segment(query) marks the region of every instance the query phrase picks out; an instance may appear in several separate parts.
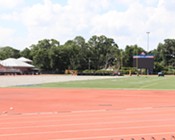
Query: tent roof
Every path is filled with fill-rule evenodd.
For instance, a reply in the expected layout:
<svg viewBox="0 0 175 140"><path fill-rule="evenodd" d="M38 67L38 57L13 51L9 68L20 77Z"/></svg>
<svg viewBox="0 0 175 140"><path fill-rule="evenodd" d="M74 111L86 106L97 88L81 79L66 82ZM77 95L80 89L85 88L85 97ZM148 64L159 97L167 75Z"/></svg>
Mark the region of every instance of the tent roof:
<svg viewBox="0 0 175 140"><path fill-rule="evenodd" d="M31 62L33 61L24 57L21 57L16 60L19 60L25 62Z"/></svg>
<svg viewBox="0 0 175 140"><path fill-rule="evenodd" d="M5 67L24 67L33 68L34 66L30 64L28 64L17 59L13 58L10 58L0 61L0 64Z"/></svg>

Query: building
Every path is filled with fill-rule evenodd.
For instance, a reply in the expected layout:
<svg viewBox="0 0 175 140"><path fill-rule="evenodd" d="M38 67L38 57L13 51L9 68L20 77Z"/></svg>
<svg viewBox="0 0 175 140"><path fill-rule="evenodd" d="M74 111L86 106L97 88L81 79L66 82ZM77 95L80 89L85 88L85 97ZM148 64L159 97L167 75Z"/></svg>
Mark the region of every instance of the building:
<svg viewBox="0 0 175 140"><path fill-rule="evenodd" d="M16 59L26 63L31 64L32 64L32 60L28 59L24 57L19 57L21 58Z"/></svg>
<svg viewBox="0 0 175 140"><path fill-rule="evenodd" d="M0 73L1 75L6 74L39 74L39 70L35 68L35 66L31 64L32 62L32 61L26 58L22 57L18 59L12 58L10 58L0 61Z"/></svg>

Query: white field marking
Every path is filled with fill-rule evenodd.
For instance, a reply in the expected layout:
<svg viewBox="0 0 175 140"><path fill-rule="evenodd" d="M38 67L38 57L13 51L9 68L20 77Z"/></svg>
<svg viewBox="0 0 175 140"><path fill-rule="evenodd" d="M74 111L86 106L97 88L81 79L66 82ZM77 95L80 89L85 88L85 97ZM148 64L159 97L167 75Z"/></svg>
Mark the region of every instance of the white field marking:
<svg viewBox="0 0 175 140"><path fill-rule="evenodd" d="M77 111L63 111L47 112L39 112L23 113L12 113L0 114L1 115L0 118L1 116L0 120L3 116L4 118L10 120L15 118L5 118L5 117L14 115L15 116L22 118L26 118L26 116L41 116L42 114L42 117L56 117L54 116L49 116L52 115L59 115L59 117L63 117L63 115L66 116L71 116L71 114L80 113L89 113L98 112L96 113L100 112L104 112L108 110L81 110Z"/></svg>
<svg viewBox="0 0 175 140"><path fill-rule="evenodd" d="M142 86L138 89L144 89L144 88L152 86L157 84L156 81L160 81L160 79L151 79L153 80L145 81L145 82L143 81L141 82L146 84L143 86ZM148 82L152 84L147 84L145 83L148 83ZM161 80L163 80L162 78ZM152 83L153 82L155 83Z"/></svg>
<svg viewBox="0 0 175 140"><path fill-rule="evenodd" d="M113 109L108 109L92 110L85 110L69 111L62 111L58 112L60 111L48 112L39 112L23 113L8 113L1 116L0 115L0 119L3 118L7 119L11 120L9 119L15 119L13 118L6 118L7 116L11 116L13 115L17 117L26 118L26 116L39 116L39 115L43 117L55 117L56 114L57 115L59 115L59 117L68 116L75 116L75 114L79 116L80 115L85 115L81 113L100 113L108 112L114 114L112 113L118 114L122 113L121 112L126 114L130 114L134 113L130 111L137 111L137 110L139 111L144 110L142 111L148 110L151 112L153 112L149 110L153 110L154 108L154 113L156 109L159 113L159 110L167 110L167 108L170 109L174 109L175 107L175 106L159 106L155 107L145 107L129 108L125 108L121 109L123 108ZM51 115L55 115L54 116L51 116ZM90 114L92 115L94 114ZM108 115L107 113L106 115Z"/></svg>
<svg viewBox="0 0 175 140"><path fill-rule="evenodd" d="M132 134L120 135L116 135L102 136L87 137L72 138L68 138L58 139L48 139L51 140L85 140L89 139L87 140L91 139L95 139L110 138L119 138L128 137L143 136L148 136L163 135L170 135L175 133L175 132L161 132L159 133L143 133L139 134L141 133L137 134Z"/></svg>
<svg viewBox="0 0 175 140"><path fill-rule="evenodd" d="M142 84L149 85L146 83L149 83L159 81L159 79L149 79L145 78L145 80L142 79L141 81L139 78L135 80L138 80L134 82L130 82L129 80L130 84L134 85L132 84Z"/></svg>
<svg viewBox="0 0 175 140"><path fill-rule="evenodd" d="M59 117L63 117L63 115L66 116L75 116L75 114L79 116L80 115L81 115L80 113L95 113L93 112L98 113L109 112L111 113L120 114L121 112L126 114L131 114L136 112L132 112L130 111L144 110L142 111L148 110L152 110L153 108L155 113L155 108L159 113L158 108L159 110L162 109L160 110L166 109L167 111L167 108L171 109L175 108L175 106L159 106L157 107L148 107L132 108L125 108L121 109L121 108L116 109L112 109L90 110L86 110L70 111L62 111L58 112L60 111L48 112L39 112L23 113L13 113L1 114L0 117L0 121L2 117L4 121L5 120L10 120L15 118L6 118L7 116L11 116L13 115L19 118L26 118L26 116L37 116L39 115L45 118L50 117L55 117L56 114L57 115L59 115ZM55 116L51 116L49 115L53 115ZM108 116L108 114L105 115ZM85 114L81 114L83 115Z"/></svg>
<svg viewBox="0 0 175 140"><path fill-rule="evenodd" d="M74 123L66 124L50 125L44 125L32 126L12 127L0 127L0 130L16 129L20 129L25 128L23 129L28 128L32 128L47 127L55 127L60 126L58 127L67 126L79 126L83 125L83 126L87 125L85 126L92 125L96 125L101 124L99 125L114 124L124 124L135 123L150 122L148 123L155 122L161 122L174 121L175 119L156 119L152 120L145 120L129 121L115 121L103 122L99 122L93 123L95 122L91 123ZM174 126L173 124L172 126Z"/></svg>
<svg viewBox="0 0 175 140"><path fill-rule="evenodd" d="M69 119L71 118L64 119L60 119L59 118L55 119L51 119L43 120L27 121L23 121L19 122L19 120L17 121L11 121L0 123L0 125L2 125L7 124L5 125L10 124L20 124L33 123L44 122L42 123L49 122L55 122L66 121L70 121L71 120ZM78 121L82 120L81 121L97 120L98 121L102 120L103 121L107 119L108 118L103 118L95 117L91 118L93 117L89 118L88 117L84 118L76 118L72 120L71 121L72 121L80 120ZM110 119L116 118L114 119L116 119L124 118L125 116L128 117L125 115L118 116L114 115L112 116L111 114ZM162 113L158 114L155 116L160 116ZM168 113L171 114L173 113ZM163 114L166 115L168 114Z"/></svg>
<svg viewBox="0 0 175 140"><path fill-rule="evenodd" d="M53 116L57 115L61 115L65 114L64 115L72 112L70 111L55 111L51 112L36 112L22 113L10 113L2 114L4 113L0 114L0 119L4 117L5 119L10 119L8 120L13 119L15 118L6 118L8 116L9 117L10 116L14 116L18 117L25 118L28 116L41 116L42 114L42 117L51 117L51 115L55 115Z"/></svg>
<svg viewBox="0 0 175 140"><path fill-rule="evenodd" d="M111 128L101 128L91 129L87 129L81 130L83 129L75 130L69 130L53 131L48 131L42 132L44 131L39 132L35 132L19 133L13 133L9 134L11 133L5 134L0 134L0 137L11 136L18 136L31 135L35 135L46 134L61 133L74 133L85 132L94 131L92 132L97 131L106 131L104 130L108 131L112 130L116 130L125 129L123 130L130 129L135 129L150 128L155 128L159 127L157 128L164 127L174 127L175 125L160 125L156 126L143 126L131 127L127 127L115 128L117 127Z"/></svg>
<svg viewBox="0 0 175 140"><path fill-rule="evenodd" d="M100 110L81 110L75 111L71 111L71 113L83 113L96 112L106 112L108 110L102 109Z"/></svg>
<svg viewBox="0 0 175 140"><path fill-rule="evenodd" d="M32 113L21 113L21 115L29 116L38 115L47 115L58 114L58 112L32 112L34 113L30 112Z"/></svg>
<svg viewBox="0 0 175 140"><path fill-rule="evenodd" d="M158 107L150 107L134 108L116 109L99 110L84 110L65 112L63 113L62 111L61 113L57 112L42 112L26 113L18 115L14 114L15 118L11 118L11 113L10 115L4 115L0 116L0 120L7 120L22 119L27 117L28 116L31 118L29 119L33 119L39 116L41 116L43 118L50 118L61 117L59 118L68 117L72 117L70 116L77 117L83 117L89 115L91 117L98 114L93 114L96 113L102 113L107 112L106 114L102 114L102 115L107 117L107 116L120 115L121 117L126 115L129 114L131 115L137 113L138 115L144 113L157 113L158 111L159 115L161 112L159 111L164 110L169 111L170 110L174 110L175 106L160 106ZM84 113L90 113L85 115ZM8 118L9 116L10 118ZM65 118L64 120L66 120ZM1 122L0 124L2 124ZM167 109L168 107L168 110ZM76 118L75 119L76 121Z"/></svg>
<svg viewBox="0 0 175 140"><path fill-rule="evenodd" d="M118 115L118 113L118 111L117 114L113 114L113 113L117 112L116 111L114 112L112 109L112 114L111 114L104 114L102 115L107 117L110 116L110 120L112 118L122 118L129 114L142 113L140 114L147 113L154 113L158 112L160 114L154 114L154 116L156 115L163 114L159 111L165 108L156 108L156 112L155 109L150 110L149 109L133 108L129 109L129 108L125 111L130 111L128 112L121 112L126 114L119 114L120 116L115 116ZM52 118L52 119L43 120L44 122L48 121L46 122L58 122L60 118L53 119L53 117L56 117L54 116L47 116L47 118ZM57 117L61 117L62 122L63 121L70 120L70 118L62 119L64 116L69 117L71 117L71 115L67 116L68 115L62 115ZM18 123L19 125L19 121L12 121L14 122L10 122L0 123L1 124L13 124ZM31 123L38 122L38 120L36 121L24 121L20 123ZM89 118L74 118L74 120L87 120L87 119L89 120ZM90 116L91 117L90 119L93 120L100 119L102 118ZM7 119L9 118L5 119L7 118L1 120L4 120L2 121L7 120L13 120L13 118ZM21 116L16 119L21 119L25 117L18 115ZM171 113L167 113L164 115L173 114ZM149 111L150 112L145 112L145 110L147 111L148 109ZM77 113L77 117L80 117L82 116L79 116ZM144 111L144 112L140 112L140 111ZM121 110L124 111L126 110ZM32 119L31 117L30 119Z"/></svg>
<svg viewBox="0 0 175 140"><path fill-rule="evenodd" d="M142 113L140 114L144 113L140 111L144 111L145 113L154 113L159 112L159 114L161 113L160 110L164 110L168 111L169 110L174 110L175 106L159 106L157 107L148 107L134 108L116 109L97 110L85 110L71 111L67 111L57 112L59 111L51 112L39 112L23 113L19 113L11 114L11 113L7 115L8 114L2 115L0 115L0 120L7 120L22 119L27 117L28 115L29 117L30 115L30 119L35 118L42 115L42 118L49 118L62 117L60 118L67 116L65 117L69 117L73 116L76 117L76 116L80 117L81 115L85 116L85 115L81 113L101 113L108 112L108 114L103 114L103 116L109 116L110 114L110 118L113 115L118 115L118 113L121 117L126 115L127 114L135 114L137 110L137 114ZM13 115L16 117L14 118L6 118L10 116L11 116ZM91 117L93 117L94 114L86 114L89 115ZM146 111L148 111L149 109L149 112L145 112ZM31 117L31 116L35 116L33 117ZM76 119L77 118L73 119L76 120ZM66 120L65 118L64 120ZM0 124L2 124L1 122ZM168 107L168 110L167 109Z"/></svg>
<svg viewBox="0 0 175 140"><path fill-rule="evenodd" d="M157 84L158 83L153 83L149 84L142 86L139 88L137 89L141 90L145 88L150 87Z"/></svg>
<svg viewBox="0 0 175 140"><path fill-rule="evenodd" d="M144 107L140 108L127 108L125 109L129 111L142 110L149 110L154 108L152 107Z"/></svg>

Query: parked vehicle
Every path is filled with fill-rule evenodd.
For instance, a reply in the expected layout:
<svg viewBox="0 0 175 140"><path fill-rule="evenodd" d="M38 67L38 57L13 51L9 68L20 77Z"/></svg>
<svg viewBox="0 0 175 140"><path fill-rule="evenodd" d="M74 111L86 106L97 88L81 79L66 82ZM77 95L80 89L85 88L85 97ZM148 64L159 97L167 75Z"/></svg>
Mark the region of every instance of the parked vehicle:
<svg viewBox="0 0 175 140"><path fill-rule="evenodd" d="M159 76L164 76L164 73L162 72L158 72L158 76L161 77Z"/></svg>

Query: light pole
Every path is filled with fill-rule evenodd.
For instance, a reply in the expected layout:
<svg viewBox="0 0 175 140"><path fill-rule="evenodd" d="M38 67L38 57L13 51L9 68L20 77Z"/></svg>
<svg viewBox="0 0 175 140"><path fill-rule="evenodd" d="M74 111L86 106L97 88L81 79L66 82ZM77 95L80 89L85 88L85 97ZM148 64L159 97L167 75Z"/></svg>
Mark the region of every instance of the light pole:
<svg viewBox="0 0 175 140"><path fill-rule="evenodd" d="M147 34L147 55L149 51L149 36L150 32L146 32Z"/></svg>
<svg viewBox="0 0 175 140"><path fill-rule="evenodd" d="M147 34L147 56L149 52L149 36L150 32L146 32ZM149 75L149 69L147 67L147 75Z"/></svg>

